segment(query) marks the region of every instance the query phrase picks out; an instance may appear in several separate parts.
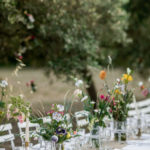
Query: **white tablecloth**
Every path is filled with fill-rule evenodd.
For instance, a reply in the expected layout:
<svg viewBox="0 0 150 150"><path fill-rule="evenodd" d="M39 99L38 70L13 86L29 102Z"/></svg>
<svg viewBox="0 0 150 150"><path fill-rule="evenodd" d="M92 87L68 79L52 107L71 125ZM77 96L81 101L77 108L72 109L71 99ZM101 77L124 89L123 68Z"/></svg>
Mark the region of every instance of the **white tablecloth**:
<svg viewBox="0 0 150 150"><path fill-rule="evenodd" d="M138 140L132 140L127 142L127 146L126 146L121 150L150 150L150 135L148 134L143 134L141 138Z"/></svg>

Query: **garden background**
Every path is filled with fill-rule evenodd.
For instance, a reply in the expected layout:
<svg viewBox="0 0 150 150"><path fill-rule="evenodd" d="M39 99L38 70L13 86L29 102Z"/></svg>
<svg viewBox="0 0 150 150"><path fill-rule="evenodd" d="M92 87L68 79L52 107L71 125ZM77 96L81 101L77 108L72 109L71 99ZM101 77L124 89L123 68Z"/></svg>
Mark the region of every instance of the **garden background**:
<svg viewBox="0 0 150 150"><path fill-rule="evenodd" d="M96 96L96 91L100 90L102 85L99 79L99 71L103 69L107 70L109 65L110 71L108 75L110 85L127 67L129 67L134 70L134 80L132 84L136 92L136 96L138 100L144 99L143 95L139 92L138 81L144 81L146 86L148 86L149 69L150 63L149 59L150 53L150 41L150 25L150 2L141 0L81 0L83 1L75 0L20 0L0 0L0 67L0 78L7 79L14 88L13 95L23 94L26 100L32 101L32 106L38 106L41 102L45 105L55 102L62 102L67 91L74 87L70 79L72 75L86 80L88 85L87 91L94 100ZM14 69L18 63L18 59L27 65L22 71L20 71L17 78L11 75ZM36 83L37 90L34 94L31 90L27 85L32 79Z"/></svg>

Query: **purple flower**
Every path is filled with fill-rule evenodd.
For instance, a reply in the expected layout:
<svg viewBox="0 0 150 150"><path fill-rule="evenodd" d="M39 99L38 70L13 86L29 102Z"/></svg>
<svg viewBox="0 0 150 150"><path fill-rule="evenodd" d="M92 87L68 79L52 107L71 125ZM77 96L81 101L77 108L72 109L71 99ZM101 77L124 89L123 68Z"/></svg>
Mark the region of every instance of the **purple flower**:
<svg viewBox="0 0 150 150"><path fill-rule="evenodd" d="M64 135L67 134L66 130L60 127L59 126L56 130L56 134L59 134L57 135L62 134Z"/></svg>
<svg viewBox="0 0 150 150"><path fill-rule="evenodd" d="M58 142L58 137L55 135L53 135L51 139L53 142Z"/></svg>

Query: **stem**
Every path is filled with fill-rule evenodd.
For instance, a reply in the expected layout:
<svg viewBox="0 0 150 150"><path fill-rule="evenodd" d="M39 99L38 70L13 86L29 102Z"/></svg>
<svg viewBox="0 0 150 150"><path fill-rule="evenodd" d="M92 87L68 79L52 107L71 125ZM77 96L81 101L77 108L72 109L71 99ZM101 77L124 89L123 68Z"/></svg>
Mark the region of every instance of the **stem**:
<svg viewBox="0 0 150 150"><path fill-rule="evenodd" d="M1 96L1 101L3 101L4 93L4 89L2 87Z"/></svg>

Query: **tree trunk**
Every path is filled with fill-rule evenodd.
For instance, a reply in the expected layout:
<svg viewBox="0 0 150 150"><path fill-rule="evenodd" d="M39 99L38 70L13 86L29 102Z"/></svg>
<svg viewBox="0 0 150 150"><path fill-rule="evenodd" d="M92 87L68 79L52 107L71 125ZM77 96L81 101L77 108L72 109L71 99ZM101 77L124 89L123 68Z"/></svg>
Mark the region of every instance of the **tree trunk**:
<svg viewBox="0 0 150 150"><path fill-rule="evenodd" d="M83 78L87 80L88 86L86 90L87 90L89 97L90 95L91 100L95 102L94 108L96 108L97 98L97 94L94 82L92 78L92 76L90 72L86 69L83 71Z"/></svg>

